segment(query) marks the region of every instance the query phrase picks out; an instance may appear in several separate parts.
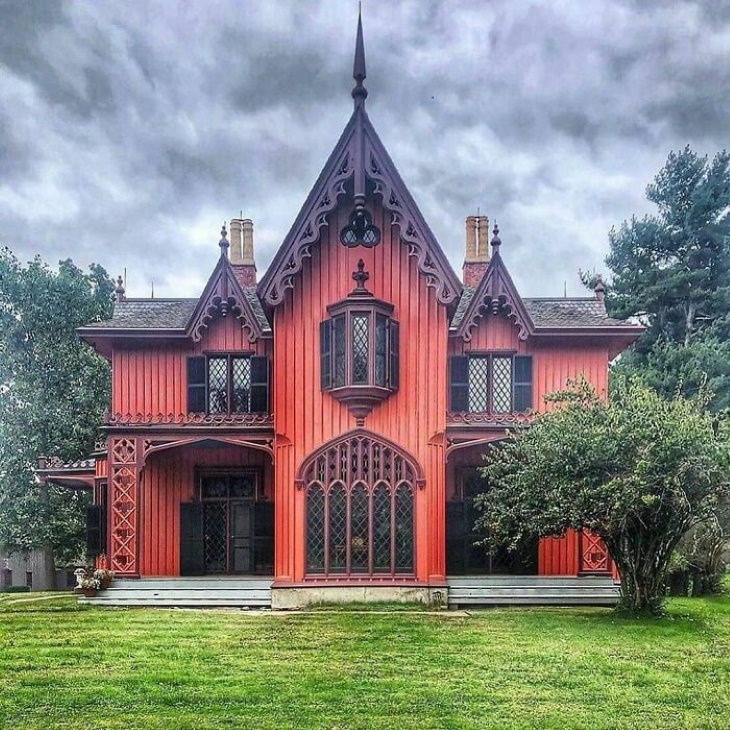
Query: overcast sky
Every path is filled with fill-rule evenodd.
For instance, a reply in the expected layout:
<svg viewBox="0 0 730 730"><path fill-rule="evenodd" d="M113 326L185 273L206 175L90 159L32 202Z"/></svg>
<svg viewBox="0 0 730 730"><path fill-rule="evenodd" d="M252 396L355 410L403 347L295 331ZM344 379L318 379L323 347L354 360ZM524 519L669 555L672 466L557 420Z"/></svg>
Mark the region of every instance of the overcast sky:
<svg viewBox="0 0 730 730"><path fill-rule="evenodd" d="M217 259L220 223L240 213L254 220L256 254L260 276L286 233L352 111L351 76L357 9L355 0L0 0L0 241L24 260L38 253L52 263L69 256L82 266L96 260L115 276L126 266L129 296L149 296L152 280L156 296L197 296ZM457 272L462 268L465 217L479 210L500 222L503 254L523 295L546 296L582 293L577 269L604 269L608 229L634 213L650 211L643 192L671 150L689 145L709 156L727 146L730 111L730 3L633 0L367 0L363 1L369 116Z"/></svg>

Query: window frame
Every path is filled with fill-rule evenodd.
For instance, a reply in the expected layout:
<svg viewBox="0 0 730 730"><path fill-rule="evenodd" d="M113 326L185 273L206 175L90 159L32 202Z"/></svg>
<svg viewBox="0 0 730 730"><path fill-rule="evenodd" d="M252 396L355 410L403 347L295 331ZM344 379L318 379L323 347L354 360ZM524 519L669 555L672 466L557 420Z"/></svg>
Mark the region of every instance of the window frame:
<svg viewBox="0 0 730 730"><path fill-rule="evenodd" d="M186 374L187 384L188 411L194 413L201 413L214 416L230 416L270 412L271 368L271 358L267 356L261 356L251 350L243 350L241 351L208 351L201 354L188 356L187 362L200 358L204 358L204 382L191 384L189 364ZM210 360L226 358L226 411L213 411L210 407ZM244 410L234 410L231 406L233 402L233 363L235 359L249 360L249 368L248 407ZM254 385L253 372L253 360L256 356L266 358L268 368L267 387L267 410L252 410ZM190 386L203 389L205 410L201 411L189 411Z"/></svg>
<svg viewBox="0 0 730 730"><path fill-rule="evenodd" d="M532 404L534 387L534 358L532 354L522 354L515 350L474 350L463 354L451 357L463 357L470 361L474 359L486 360L487 381L486 385L487 397L487 410L472 410L470 406L471 380L469 370L469 361L467 364L466 383L454 382L452 375L449 376L450 392L455 386L462 387L466 384L466 395L467 413L482 413L494 416L501 416L519 413L525 413L534 408ZM509 410L494 410L494 360L500 358L510 358L510 390L509 394L510 404ZM516 410L515 406L517 398L516 386L524 387L528 381L516 381L516 361L518 357L529 358L530 362L531 379L529 383L531 395L531 405L522 410ZM454 410L450 404L450 410Z"/></svg>
<svg viewBox="0 0 730 730"><path fill-rule="evenodd" d="M327 307L328 317L320 323L320 381L322 390L334 394L345 389L378 389L391 393L398 391L399 379L399 322L392 317L394 306L377 300L360 301L356 300L346 300ZM367 380L355 380L355 356L354 323L357 317L367 316ZM380 353L383 359L384 382L378 383L378 325L382 317L385 323L384 353ZM338 357L341 357L339 331L344 335L344 368L338 368ZM338 376L344 369L344 379L341 383Z"/></svg>

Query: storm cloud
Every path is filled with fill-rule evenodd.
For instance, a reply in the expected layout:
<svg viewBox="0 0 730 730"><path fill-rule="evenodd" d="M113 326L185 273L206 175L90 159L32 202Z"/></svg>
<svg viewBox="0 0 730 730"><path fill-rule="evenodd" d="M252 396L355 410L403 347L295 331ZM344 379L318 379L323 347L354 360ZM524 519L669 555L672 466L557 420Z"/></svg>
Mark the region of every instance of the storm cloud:
<svg viewBox="0 0 730 730"><path fill-rule="evenodd" d="M126 267L130 296L149 296L152 280L158 296L197 296L216 261L220 222L240 214L253 219L259 273L268 265L352 111L351 72L357 5L349 0L180 0L76 1L0 0L0 240L24 260L38 253L51 262L70 257L83 266L95 260L115 276ZM581 293L577 268L604 269L608 229L627 217L649 211L643 191L670 151L688 144L710 156L726 146L730 108L730 11L720 2L445 0L367 0L363 3L369 115L424 214L457 271L462 263L464 218L478 210L499 221L505 258L522 293L539 296Z"/></svg>

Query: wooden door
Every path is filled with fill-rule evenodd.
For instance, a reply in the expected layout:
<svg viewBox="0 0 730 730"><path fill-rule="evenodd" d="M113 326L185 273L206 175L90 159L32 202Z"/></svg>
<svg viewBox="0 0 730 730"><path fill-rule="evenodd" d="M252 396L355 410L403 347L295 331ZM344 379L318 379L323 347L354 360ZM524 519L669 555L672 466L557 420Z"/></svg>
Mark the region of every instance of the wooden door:
<svg viewBox="0 0 730 730"><path fill-rule="evenodd" d="M229 505L228 523L229 527L228 572L238 574L251 573L253 568L253 532L252 528L253 518L253 500L230 500Z"/></svg>

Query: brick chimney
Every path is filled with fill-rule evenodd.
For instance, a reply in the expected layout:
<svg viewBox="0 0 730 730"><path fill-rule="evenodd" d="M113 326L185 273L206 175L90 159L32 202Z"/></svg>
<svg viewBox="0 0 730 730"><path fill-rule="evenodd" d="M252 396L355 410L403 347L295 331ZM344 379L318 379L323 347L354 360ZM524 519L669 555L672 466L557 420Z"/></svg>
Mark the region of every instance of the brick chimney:
<svg viewBox="0 0 730 730"><path fill-rule="evenodd" d="M253 238L253 222L249 219L232 219L230 223L231 246L230 251L230 262L236 278L242 286L256 286L256 268L254 259Z"/></svg>
<svg viewBox="0 0 730 730"><path fill-rule="evenodd" d="M489 260L489 251L488 232L489 221L487 216L468 216L466 220L466 245L465 258L463 266L463 284L467 287L476 287L486 272Z"/></svg>

